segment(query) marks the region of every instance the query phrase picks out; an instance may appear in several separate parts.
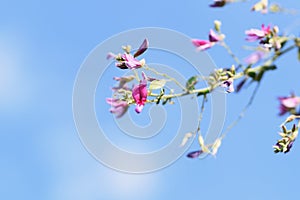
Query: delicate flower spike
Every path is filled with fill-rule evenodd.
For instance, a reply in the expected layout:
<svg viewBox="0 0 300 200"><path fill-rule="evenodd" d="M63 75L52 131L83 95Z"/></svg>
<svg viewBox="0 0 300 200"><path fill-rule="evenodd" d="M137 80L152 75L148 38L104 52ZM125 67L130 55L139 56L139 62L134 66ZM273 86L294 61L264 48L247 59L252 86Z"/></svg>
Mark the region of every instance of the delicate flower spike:
<svg viewBox="0 0 300 200"><path fill-rule="evenodd" d="M137 51L135 52L134 57L137 57L142 54L148 49L149 43L147 39L145 39Z"/></svg>
<svg viewBox="0 0 300 200"><path fill-rule="evenodd" d="M193 42L194 46L196 46L198 50L203 51L210 48L215 44L207 40L192 39L192 44Z"/></svg>
<svg viewBox="0 0 300 200"><path fill-rule="evenodd" d="M144 106L147 99L147 92L148 94L147 87L147 78L145 74L143 76L143 80L140 81L140 84L135 86L132 90L132 96L136 103L136 106L135 111L138 113L140 113L142 110Z"/></svg>
<svg viewBox="0 0 300 200"><path fill-rule="evenodd" d="M202 150L197 150L199 151L194 151L187 154L187 157L192 158L196 158L200 156L203 152Z"/></svg>
<svg viewBox="0 0 300 200"><path fill-rule="evenodd" d="M279 115L281 116L290 111L296 108L300 103L300 97L297 97L293 95L290 97L279 97L278 99L280 102L280 108L279 106L280 111Z"/></svg>
<svg viewBox="0 0 300 200"><path fill-rule="evenodd" d="M227 88L226 92L230 93L235 91L234 90L233 79L231 78L227 79L229 80L223 81L223 84L222 82L221 87Z"/></svg>
<svg viewBox="0 0 300 200"><path fill-rule="evenodd" d="M127 111L129 106L128 105L126 101L116 99L112 98L108 98L107 97L106 102L112 106L112 108L110 110L111 113L115 114L117 118L119 118L123 116L126 112Z"/></svg>
<svg viewBox="0 0 300 200"><path fill-rule="evenodd" d="M263 25L262 24L262 28L261 30L259 29L254 29L246 30L245 33L247 36L246 40L251 42L259 40L261 40L266 36L271 33L271 31L270 26L266 27Z"/></svg>

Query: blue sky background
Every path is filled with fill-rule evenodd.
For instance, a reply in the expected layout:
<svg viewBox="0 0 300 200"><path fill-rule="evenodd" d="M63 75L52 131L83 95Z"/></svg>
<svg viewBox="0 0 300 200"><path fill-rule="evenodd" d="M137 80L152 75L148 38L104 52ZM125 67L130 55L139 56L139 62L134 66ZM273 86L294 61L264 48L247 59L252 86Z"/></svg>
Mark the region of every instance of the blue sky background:
<svg viewBox="0 0 300 200"><path fill-rule="evenodd" d="M276 98L281 95L287 95L292 91L300 93L297 83L300 70L295 50L277 62L279 69L268 74L264 79L256 100L244 119L231 132L226 138L216 158L209 158L202 160L191 160L183 157L169 167L154 173L139 175L124 174L110 169L100 164L85 150L77 134L72 115L72 91L77 72L84 59L94 47L109 37L123 31L135 28L152 26L173 29L194 38L205 38L215 19L220 19L223 23L222 31L227 34L227 42L238 56L243 58L250 53L241 49L244 42L244 30L254 27L258 28L262 23L276 25L282 30L299 35L300 15L274 14L264 15L248 12L254 1L226 6L222 9L212 9L207 6L212 1L151 1L147 2L135 1L52 1L2 1L0 8L0 165L0 199L34 199L57 200L106 199L233 199L257 200L274 199L297 199L299 158L300 145L297 140L289 155L275 155L272 150L272 146L278 137L279 125L284 119L278 117L278 103ZM228 98L227 124L234 120L247 101L253 86L237 95L232 93ZM232 60L220 46L207 51L219 67L231 66ZM300 3L290 0L284 2L284 7L300 9ZM191 149L198 148L196 143ZM102 115L111 116L108 112ZM108 108L106 104L100 103Z"/></svg>

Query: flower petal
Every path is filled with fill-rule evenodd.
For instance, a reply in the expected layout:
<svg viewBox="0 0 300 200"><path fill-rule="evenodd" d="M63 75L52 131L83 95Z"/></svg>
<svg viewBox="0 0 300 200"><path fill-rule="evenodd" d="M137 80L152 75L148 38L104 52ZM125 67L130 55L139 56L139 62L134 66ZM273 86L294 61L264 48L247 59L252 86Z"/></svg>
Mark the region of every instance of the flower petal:
<svg viewBox="0 0 300 200"><path fill-rule="evenodd" d="M137 51L135 52L134 57L137 57L142 54L148 49L149 43L147 39L144 39L143 43L141 45Z"/></svg>

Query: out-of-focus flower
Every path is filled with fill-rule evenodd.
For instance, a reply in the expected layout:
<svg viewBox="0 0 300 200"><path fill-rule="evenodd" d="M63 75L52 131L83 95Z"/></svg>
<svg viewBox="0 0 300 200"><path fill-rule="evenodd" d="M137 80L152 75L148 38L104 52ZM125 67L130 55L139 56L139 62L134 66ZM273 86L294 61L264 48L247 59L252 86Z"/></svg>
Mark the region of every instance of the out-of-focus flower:
<svg viewBox="0 0 300 200"><path fill-rule="evenodd" d="M112 98L108 98L107 97L106 102L112 106L112 108L110 110L111 113L115 114L117 118L119 118L123 116L126 112L127 111L129 106L128 105L126 101L116 99Z"/></svg>
<svg viewBox="0 0 300 200"><path fill-rule="evenodd" d="M262 51L256 51L250 55L245 59L245 63L249 65L251 64L255 64L256 63L262 59L263 59L266 53Z"/></svg>
<svg viewBox="0 0 300 200"><path fill-rule="evenodd" d="M147 87L147 78L145 74L143 73L142 72L143 78L144 79L140 81L140 84L135 86L132 90L132 96L136 103L136 106L135 111L138 113L140 113L142 110L144 106L147 99L147 92L148 94Z"/></svg>
<svg viewBox="0 0 300 200"><path fill-rule="evenodd" d="M300 97L298 97L293 94L289 97L279 97L278 99L280 103L280 108L279 106L280 111L279 116L283 115L288 112L294 111L296 107L300 104Z"/></svg>
<svg viewBox="0 0 300 200"><path fill-rule="evenodd" d="M230 78L224 81L223 82L221 85L221 87L227 88L226 92L230 93L233 92L234 92L233 78Z"/></svg>
<svg viewBox="0 0 300 200"><path fill-rule="evenodd" d="M229 3L235 1L233 0L214 0L214 3L209 5L211 6L209 7L222 7L226 5L226 3Z"/></svg>
<svg viewBox="0 0 300 200"><path fill-rule="evenodd" d="M119 81L119 85L116 87L111 88L114 90L112 91L118 91L116 90L122 89L129 90L128 86L127 88L127 83L133 80L134 78L134 76L132 75L128 76L120 77L113 77L114 80Z"/></svg>
<svg viewBox="0 0 300 200"><path fill-rule="evenodd" d="M271 33L271 29L270 26L266 27L263 25L265 24L263 24L261 29L254 29L246 30L245 33L247 36L246 40L250 41L251 42L259 40L261 40Z"/></svg>
<svg viewBox="0 0 300 200"><path fill-rule="evenodd" d="M255 4L251 9L253 11L261 12L262 14L266 14L268 11L268 0L261 0Z"/></svg>
<svg viewBox="0 0 300 200"><path fill-rule="evenodd" d="M202 51L210 48L214 45L216 44L214 43L221 41L225 37L224 35L220 35L216 33L211 29L209 33L209 40L192 39L192 44L193 42L194 46L196 46L198 50Z"/></svg>

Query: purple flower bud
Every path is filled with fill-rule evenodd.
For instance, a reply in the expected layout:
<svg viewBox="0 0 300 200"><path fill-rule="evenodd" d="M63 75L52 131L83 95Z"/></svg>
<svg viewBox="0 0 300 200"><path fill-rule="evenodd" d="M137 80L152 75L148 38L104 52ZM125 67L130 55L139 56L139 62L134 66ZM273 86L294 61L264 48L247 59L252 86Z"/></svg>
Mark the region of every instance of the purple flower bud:
<svg viewBox="0 0 300 200"><path fill-rule="evenodd" d="M200 156L203 152L202 150L197 150L199 151L194 151L187 154L187 157L192 158L196 158Z"/></svg>
<svg viewBox="0 0 300 200"><path fill-rule="evenodd" d="M134 57L137 57L142 54L148 49L149 43L147 39L145 39L137 51L135 52Z"/></svg>

